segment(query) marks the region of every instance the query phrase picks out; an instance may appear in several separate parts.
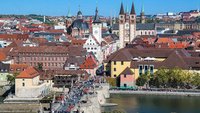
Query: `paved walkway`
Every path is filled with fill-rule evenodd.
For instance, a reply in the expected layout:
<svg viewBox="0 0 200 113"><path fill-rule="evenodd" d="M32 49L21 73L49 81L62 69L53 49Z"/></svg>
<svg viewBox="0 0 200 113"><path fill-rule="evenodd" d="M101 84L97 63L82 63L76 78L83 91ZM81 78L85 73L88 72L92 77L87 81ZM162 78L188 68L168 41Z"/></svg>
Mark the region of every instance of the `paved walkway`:
<svg viewBox="0 0 200 113"><path fill-rule="evenodd" d="M64 97L62 100L56 103L53 103L52 110L53 113L70 113L71 111L75 106L76 105L78 104L81 98L82 97L87 93L84 93L85 91L90 89L91 87L92 89L95 82L98 79L96 78L89 78L88 80L80 82L78 82L78 85L75 85L73 86L68 94L65 94L63 95Z"/></svg>

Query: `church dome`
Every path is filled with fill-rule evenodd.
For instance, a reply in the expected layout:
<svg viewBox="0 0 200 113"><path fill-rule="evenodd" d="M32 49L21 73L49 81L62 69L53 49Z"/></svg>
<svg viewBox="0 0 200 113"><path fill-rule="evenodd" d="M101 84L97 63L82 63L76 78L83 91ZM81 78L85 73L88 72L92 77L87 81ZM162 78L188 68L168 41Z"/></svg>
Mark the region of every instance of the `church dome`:
<svg viewBox="0 0 200 113"><path fill-rule="evenodd" d="M89 28L89 27L88 23L83 21L83 19L78 19L74 21L71 26L72 28L76 28L84 30L88 30Z"/></svg>
<svg viewBox="0 0 200 113"><path fill-rule="evenodd" d="M80 11L78 11L77 15L82 15L82 12Z"/></svg>

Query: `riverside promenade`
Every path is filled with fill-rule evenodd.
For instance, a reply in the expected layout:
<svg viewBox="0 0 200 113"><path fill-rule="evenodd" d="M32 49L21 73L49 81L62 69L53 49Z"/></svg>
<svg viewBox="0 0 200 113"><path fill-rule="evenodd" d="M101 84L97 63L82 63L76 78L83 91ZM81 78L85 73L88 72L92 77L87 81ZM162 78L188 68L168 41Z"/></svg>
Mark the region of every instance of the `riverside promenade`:
<svg viewBox="0 0 200 113"><path fill-rule="evenodd" d="M143 95L159 95L174 96L200 96L200 91L194 90L196 91L187 90L189 91L185 90L165 90L167 91L163 90L164 91L159 90L155 91L157 90L109 90L109 93L112 94L128 94Z"/></svg>

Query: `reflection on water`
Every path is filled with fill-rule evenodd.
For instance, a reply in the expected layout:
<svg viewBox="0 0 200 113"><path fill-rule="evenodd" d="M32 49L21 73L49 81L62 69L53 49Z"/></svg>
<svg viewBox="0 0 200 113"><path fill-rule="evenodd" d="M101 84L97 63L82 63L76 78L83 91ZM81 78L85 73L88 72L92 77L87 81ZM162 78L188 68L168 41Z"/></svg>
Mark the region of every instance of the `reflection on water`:
<svg viewBox="0 0 200 113"><path fill-rule="evenodd" d="M200 97L190 97L172 96L157 96L133 95L129 94L125 95L115 94L110 96L112 97L106 101L110 103L115 103L119 105L115 107L105 107L104 110L107 111L111 111L117 109L126 113L200 113Z"/></svg>
<svg viewBox="0 0 200 113"><path fill-rule="evenodd" d="M3 101L5 98L4 97L0 97L0 103L3 103Z"/></svg>

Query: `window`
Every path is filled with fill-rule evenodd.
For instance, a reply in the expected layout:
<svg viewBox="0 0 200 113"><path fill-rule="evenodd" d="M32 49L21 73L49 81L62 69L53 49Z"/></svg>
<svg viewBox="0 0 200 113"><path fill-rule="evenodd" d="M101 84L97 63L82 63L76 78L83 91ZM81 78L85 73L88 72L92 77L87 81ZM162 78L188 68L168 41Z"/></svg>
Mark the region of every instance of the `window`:
<svg viewBox="0 0 200 113"><path fill-rule="evenodd" d="M143 67L142 65L139 65L139 75L141 76L142 75Z"/></svg>
<svg viewBox="0 0 200 113"><path fill-rule="evenodd" d="M124 74L124 78L126 78L126 74Z"/></svg>
<svg viewBox="0 0 200 113"><path fill-rule="evenodd" d="M25 83L22 83L22 86L25 86Z"/></svg>
<svg viewBox="0 0 200 113"><path fill-rule="evenodd" d="M153 75L154 67L153 65L150 65L150 74Z"/></svg>
<svg viewBox="0 0 200 113"><path fill-rule="evenodd" d="M124 84L124 87L127 87L127 84Z"/></svg>
<svg viewBox="0 0 200 113"><path fill-rule="evenodd" d="M23 79L22 79L23 81L25 80Z"/></svg>
<svg viewBox="0 0 200 113"><path fill-rule="evenodd" d="M145 75L146 74L148 73L148 65L145 65L144 68Z"/></svg>
<svg viewBox="0 0 200 113"><path fill-rule="evenodd" d="M114 71L116 71L116 68L114 68Z"/></svg>
<svg viewBox="0 0 200 113"><path fill-rule="evenodd" d="M121 61L121 65L124 65L124 63L125 62Z"/></svg>
<svg viewBox="0 0 200 113"><path fill-rule="evenodd" d="M116 75L113 76L116 77Z"/></svg>
<svg viewBox="0 0 200 113"><path fill-rule="evenodd" d="M114 61L114 65L116 65L116 61Z"/></svg>

